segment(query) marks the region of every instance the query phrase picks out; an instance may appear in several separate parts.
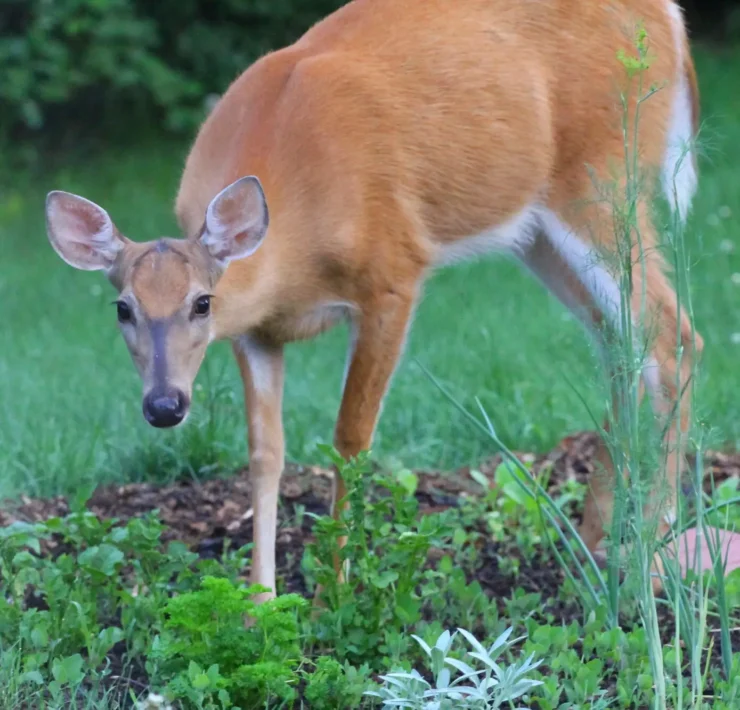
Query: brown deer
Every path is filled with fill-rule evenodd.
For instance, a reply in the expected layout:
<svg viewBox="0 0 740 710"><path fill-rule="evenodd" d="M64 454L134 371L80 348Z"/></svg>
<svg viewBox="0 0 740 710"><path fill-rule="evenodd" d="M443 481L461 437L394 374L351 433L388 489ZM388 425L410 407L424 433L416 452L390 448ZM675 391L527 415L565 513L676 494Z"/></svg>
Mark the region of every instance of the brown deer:
<svg viewBox="0 0 740 710"><path fill-rule="evenodd" d="M682 218L687 214L697 182L694 156L680 160L695 135L698 119L696 80L681 11L673 0L403 0L354 0L309 30L297 43L262 57L234 81L202 125L186 162L175 209L184 238L135 243L122 235L102 208L83 198L57 190L48 195L46 210L49 239L60 256L75 268L104 271L119 293L117 321L144 383L143 414L154 427L173 427L187 418L193 381L210 341L230 339L244 381L254 512L253 581L275 590L275 539L279 480L285 463L282 412L285 344L314 335L347 318L352 334L334 443L346 458L370 447L388 383L399 360L426 274L443 263L493 250L512 252L589 326L619 322L620 303L615 273L592 255L615 248L614 221L595 184L614 180L614 167L625 163L621 95L627 95L627 115L633 116L638 97L617 57L620 50L634 55L635 29L641 22L647 33L651 58L643 84L662 88L641 106L638 147L641 166L662 176L663 191ZM678 398L701 342L679 309L659 251L645 200L638 215L646 257L646 270L635 274L635 306L645 291L654 338L644 386L662 411ZM612 514L612 475L592 482L581 533L589 548L596 549ZM659 530L664 533L670 524L681 452L674 446L667 467L669 494ZM340 476L336 478L333 510L336 515L346 491ZM681 402L680 427L687 424L688 408ZM612 469L605 447L599 456L606 470ZM677 331L685 354L677 365ZM669 444L677 439L676 426L667 433Z"/></svg>

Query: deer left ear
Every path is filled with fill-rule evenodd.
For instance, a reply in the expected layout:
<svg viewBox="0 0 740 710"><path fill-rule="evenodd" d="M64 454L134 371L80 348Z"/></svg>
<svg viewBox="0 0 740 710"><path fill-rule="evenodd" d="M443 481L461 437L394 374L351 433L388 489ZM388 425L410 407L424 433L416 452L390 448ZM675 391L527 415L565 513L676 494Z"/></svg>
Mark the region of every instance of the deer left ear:
<svg viewBox="0 0 740 710"><path fill-rule="evenodd" d="M265 195L259 179L253 176L247 176L236 181L217 194L207 208L204 229L199 238L212 257L225 264L233 260L246 257L255 252L265 238L269 222L269 218Z"/></svg>

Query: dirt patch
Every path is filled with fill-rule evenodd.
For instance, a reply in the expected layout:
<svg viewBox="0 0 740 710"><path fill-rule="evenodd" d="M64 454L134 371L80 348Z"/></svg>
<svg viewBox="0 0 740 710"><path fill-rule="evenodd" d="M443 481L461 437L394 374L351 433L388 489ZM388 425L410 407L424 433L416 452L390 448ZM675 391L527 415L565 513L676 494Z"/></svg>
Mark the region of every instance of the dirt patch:
<svg viewBox="0 0 740 710"><path fill-rule="evenodd" d="M241 536L251 525L251 488L247 468L232 477L214 479L203 482L182 481L166 486L144 483L100 486L88 502L88 508L98 516L123 520L156 509L166 527L165 540L177 539L192 544L205 544L217 538ZM598 437L589 431L568 437L547 454L517 453L536 475L547 467L552 467L548 488L551 494L557 494L566 480L574 479L585 484L594 469L594 458ZM323 513L327 511L331 493L332 472L326 469L288 463L281 480L281 507L303 505L308 512ZM453 506L461 495L481 493L480 486L470 476L470 466L450 473L417 470L419 481L418 495L424 513ZM67 498L61 496L50 498L30 498L23 495L19 500L4 501L0 509L0 526L6 526L17 520L33 522L67 514L70 510ZM716 485L732 476L740 476L740 454L705 453L705 490L710 493L712 479ZM493 473L502 460L499 454L480 464L477 468L492 481Z"/></svg>

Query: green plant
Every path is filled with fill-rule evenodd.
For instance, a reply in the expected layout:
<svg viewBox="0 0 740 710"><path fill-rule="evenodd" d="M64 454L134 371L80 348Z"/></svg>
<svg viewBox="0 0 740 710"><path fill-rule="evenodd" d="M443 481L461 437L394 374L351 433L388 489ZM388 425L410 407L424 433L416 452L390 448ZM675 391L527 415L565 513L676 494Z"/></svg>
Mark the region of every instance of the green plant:
<svg viewBox="0 0 740 710"><path fill-rule="evenodd" d="M471 648L464 653L463 660L454 657L451 652L455 636L446 631L441 634L432 647L418 637L414 637L426 654L434 683L427 681L418 670L413 669L409 672L395 672L380 676L384 683L378 691L368 691L367 696L381 698L384 709L398 707L414 710L491 710L501 707L513 708L513 703L526 696L542 682L527 677L540 663L533 661L533 654L527 658L507 665L497 662L498 657L519 640L509 640L513 629L509 628L495 640L489 648L485 648L473 635L460 628L457 632L465 638Z"/></svg>
<svg viewBox="0 0 740 710"><path fill-rule="evenodd" d="M449 546L453 533L449 515L437 514L418 517L418 503L413 495L417 484L414 476L391 477L371 474L368 454L364 453L347 463L333 449L325 449L339 468L348 487L347 508L337 521L327 516L315 518L315 542L308 544L303 565L324 589L323 596L327 606L320 614L313 633L318 644L332 648L338 659L359 663L367 660L374 669L391 658L399 659L409 651L409 642L403 631L421 620L421 609L425 598L434 594L441 581L441 572L426 568L428 553L432 547L442 549ZM335 558L348 570L344 580L338 581L334 565ZM369 494L370 483L381 492L371 500ZM346 536L348 542L340 550L339 539Z"/></svg>
<svg viewBox="0 0 740 710"><path fill-rule="evenodd" d="M647 247L643 241L641 214L645 208L644 176L638 161L638 128L645 103L663 87L643 87L642 76L653 60L645 30L638 26L635 36L635 53L618 55L636 97L623 94L624 173L611 185L597 185L597 191L613 218L617 253L603 257L615 274L620 293L619 320L605 338L605 352L612 376L609 382L608 427L601 430L616 471L629 473L629 487L617 474L614 509L609 531L605 579L568 520L541 484L503 444L485 410L479 405L483 421L472 416L429 372L431 378L467 418L489 435L518 474L505 480L517 494L509 495L507 504L516 505L526 515L539 514L556 535L545 535L554 553L561 562L570 590L579 591L586 612L604 614L608 630L616 634L623 629L625 613L638 616L639 625L620 638L614 638L622 655L636 651L631 673L619 673L616 694L622 707L636 702L636 687L645 704L658 708L703 708L709 678L703 653L713 645L708 633L710 612L718 628L724 678L728 678L732 664L730 598L721 559L719 535L709 527L723 515L725 528L732 513L733 483L722 491L723 502L708 509L702 494L704 435L700 427L686 428L673 401L664 410L646 415L639 396L639 381L649 363L653 333L645 325L645 305L640 303L639 283L643 283ZM673 423L677 432L673 446L690 444L696 451L693 483L697 501L695 520L698 538L709 542L712 574L684 577L677 561L667 550L686 523L682 506L674 530L662 540L656 538L658 502L664 495L660 477L651 473L664 471L669 460L663 436ZM678 323L683 308L693 316L688 282L692 264L687 250L680 210L674 209L662 243L649 249L667 249L675 278ZM583 688L593 688L604 670L596 658L574 673L570 672L582 663L574 648L566 648L548 660L559 673L566 674L564 689L570 702L582 702ZM661 633L660 603L669 605L676 619L674 643L667 648ZM657 601L653 588L654 561L661 556L668 599ZM678 333L675 356L678 363L693 347L693 334ZM685 396L693 402L697 377L695 360ZM538 541L530 537L535 526L519 539L530 551ZM682 381L676 381L675 390L684 396Z"/></svg>
<svg viewBox="0 0 740 710"><path fill-rule="evenodd" d="M258 586L240 588L228 579L207 576L202 580L200 589L169 599L163 611L166 619L163 632L154 640L148 659L150 674L155 678L170 677L166 691L175 699L188 700L196 707L206 702L235 703L255 707L276 699L286 702L296 699L297 670L301 657L299 642L297 612L306 606L306 601L297 595L289 594L257 604L248 597L267 590ZM253 622L247 629L244 624L246 618Z"/></svg>
<svg viewBox="0 0 740 710"><path fill-rule="evenodd" d="M365 664L358 668L351 666L347 662L343 665L329 656L321 656L316 660L314 669L311 673L306 675L306 683L304 691L304 697L309 707L315 710L339 710L359 707L364 693L370 684L369 679L369 666Z"/></svg>
<svg viewBox="0 0 740 710"><path fill-rule="evenodd" d="M476 514L484 516L493 539L499 541L510 538L513 530L514 542L526 561L531 561L536 553L545 546L555 544L558 539L557 531L549 524L542 507L547 503L544 493L548 487L551 468L543 468L535 478L534 495L530 495L529 481L533 478L531 474L525 476L520 469L509 461L504 461L496 467L491 484L479 471L472 471L470 475L482 485L487 493L475 510ZM562 514L570 514L573 507L582 505L585 495L585 486L575 481L567 481L558 496L552 499L553 506ZM481 505L487 506L488 510L481 510Z"/></svg>
<svg viewBox="0 0 740 710"><path fill-rule="evenodd" d="M162 526L154 512L141 518L133 518L124 525L115 520L102 520L84 508L87 491L82 491L73 504L73 511L64 518L51 518L39 524L16 523L0 530L0 659L13 660L19 667L5 678L0 662L0 686L12 681L54 699L83 685L87 688L111 674L107 658L116 646L124 645L123 663L140 660L164 625L162 610L173 593L186 593L196 587L202 574L217 574L226 579L235 579L245 564L245 550L230 551L221 561L201 561L181 543L161 544Z"/></svg>
<svg viewBox="0 0 740 710"><path fill-rule="evenodd" d="M11 1L4 4L0 56L5 80L0 88L0 98L8 109L3 118L4 128L24 125L32 129L49 128L54 106L93 108L99 120L104 113L115 119L116 109L126 105L130 116L132 104L146 110L157 109L164 117L170 129L192 128L204 115L204 100L208 94L223 91L235 76L266 51L290 43L318 19L340 6L342 0L273 0L269 2L244 3L227 0L209 3L208 8L197 2L147 2L143 0L63 0L51 3L41 0Z"/></svg>

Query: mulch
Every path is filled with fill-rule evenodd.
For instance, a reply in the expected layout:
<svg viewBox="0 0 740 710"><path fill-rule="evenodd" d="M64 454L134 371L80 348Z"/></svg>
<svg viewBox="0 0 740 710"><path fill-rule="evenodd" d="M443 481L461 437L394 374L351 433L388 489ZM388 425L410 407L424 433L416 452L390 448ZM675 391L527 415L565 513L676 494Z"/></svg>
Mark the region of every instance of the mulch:
<svg viewBox="0 0 740 710"><path fill-rule="evenodd" d="M252 508L250 479L246 469L233 476L199 482L184 480L165 486L146 483L100 486L86 504L88 509L101 518L116 518L122 521L155 510L164 526L163 541L178 540L184 542L206 559L219 556L227 543L233 550L252 541ZM281 498L277 544L279 591L308 594L300 567L304 545L312 539L310 515L295 516L298 505L307 513L326 514L329 508L333 473L320 467L288 464L281 480ZM576 602L558 601L558 589L563 581L563 572L550 555L521 563L515 577L510 569L501 569L502 550L493 543L483 545L475 577L491 600L497 602L502 616L507 613L505 604L514 588L541 593L543 599L552 598L545 610L565 623L582 618L582 611ZM586 432L568 437L550 452L540 455L517 452L535 474L550 468L548 490L555 495L569 479L585 483L594 469L594 455L598 440L597 434ZM422 514L457 506L462 496L481 495L481 486L471 476L471 468L465 467L453 472L416 471L418 479L417 497ZM70 513L70 504L64 496L39 499L24 497L0 504L0 527L17 521L36 522ZM713 452L704 455L706 491L730 477L740 476L740 454ZM491 481L502 458L497 454L475 467ZM667 633L672 627L672 619L666 618L662 624ZM732 641L736 651L740 651L740 636ZM517 554L509 545L503 554ZM719 644L713 651L719 663Z"/></svg>
<svg viewBox="0 0 740 710"><path fill-rule="evenodd" d="M192 545L211 544L217 538L238 538L251 524L251 488L247 468L233 476L203 481L183 480L164 486L148 483L100 486L87 503L87 508L100 517L124 520L157 509L165 528L164 540L179 540ZM557 494L565 482L574 479L585 484L594 469L594 455L598 440L597 434L584 432L565 438L550 452L540 455L516 452L535 474L551 466L548 488L551 494ZM308 512L327 513L330 500L332 473L324 468L288 463L282 477L280 488L282 509L301 504ZM415 471L420 481L417 491L423 513L455 505L460 495L480 495L481 487L470 475L470 466L453 472ZM67 497L37 498L22 496L16 500L7 500L0 503L0 527L18 520L34 522L68 514L70 507ZM740 476L740 454L712 452L704 455L706 492L731 476ZM475 467L492 481L493 473L502 460L501 455L496 455Z"/></svg>

